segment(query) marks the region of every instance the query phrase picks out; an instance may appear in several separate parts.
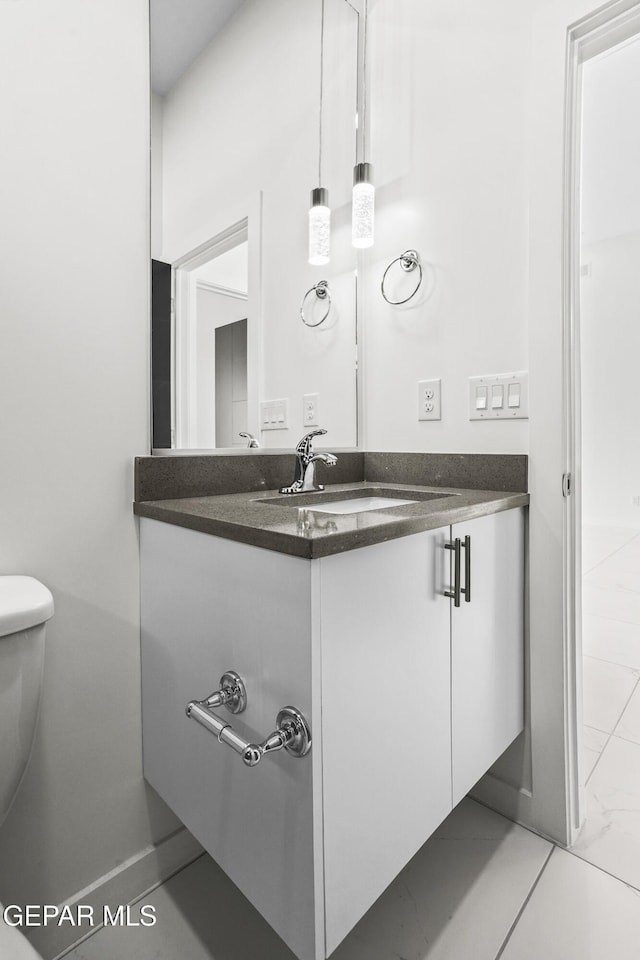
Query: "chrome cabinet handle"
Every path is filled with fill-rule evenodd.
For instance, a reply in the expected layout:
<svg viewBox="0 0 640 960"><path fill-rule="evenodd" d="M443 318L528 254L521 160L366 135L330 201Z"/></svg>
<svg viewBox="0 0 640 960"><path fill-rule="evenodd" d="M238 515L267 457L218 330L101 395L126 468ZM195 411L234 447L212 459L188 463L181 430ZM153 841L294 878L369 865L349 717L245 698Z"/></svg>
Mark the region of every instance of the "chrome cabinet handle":
<svg viewBox="0 0 640 960"><path fill-rule="evenodd" d="M452 543L445 543L445 549L454 551L454 566L453 589L444 591L444 595L448 597L453 598L455 607L461 607L461 595L464 594L465 598L465 602L471 602L471 537L466 535L463 543L460 538L456 538ZM465 550L465 586L461 587L461 549Z"/></svg>
<svg viewBox="0 0 640 960"><path fill-rule="evenodd" d="M460 553L461 549L461 542L460 538L455 538L454 543L445 543L445 549L454 551L454 566L453 589L444 591L444 595L454 599L454 607L460 607L461 603L460 597L461 597L460 571L461 559Z"/></svg>
<svg viewBox="0 0 640 960"><path fill-rule="evenodd" d="M465 597L465 602L471 602L471 537L467 534L462 546L465 551L465 587L461 588L461 592Z"/></svg>
<svg viewBox="0 0 640 960"><path fill-rule="evenodd" d="M292 756L300 758L306 756L311 748L311 731L304 715L294 707L286 706L279 711L276 720L276 729L259 744L252 743L244 739L224 720L211 711L211 707L223 705L233 713L239 713L245 709L247 701L244 683L235 672L229 671L220 680L221 689L200 701L190 701L185 708L186 716L195 720L215 735L220 743L224 743L241 755L245 764L252 767L258 764L264 755L285 748Z"/></svg>

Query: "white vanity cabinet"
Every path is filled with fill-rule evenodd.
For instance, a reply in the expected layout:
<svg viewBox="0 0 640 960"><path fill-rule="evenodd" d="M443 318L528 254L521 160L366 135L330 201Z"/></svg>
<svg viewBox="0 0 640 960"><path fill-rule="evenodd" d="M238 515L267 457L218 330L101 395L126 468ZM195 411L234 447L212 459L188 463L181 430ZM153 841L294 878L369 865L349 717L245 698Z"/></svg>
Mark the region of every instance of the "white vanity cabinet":
<svg viewBox="0 0 640 960"><path fill-rule="evenodd" d="M141 520L144 775L301 960L325 960L459 800L522 729L524 510L514 509L459 525L421 533L310 561L148 519ZM208 697L228 669L239 673L246 684L247 708L234 716L221 707L214 712L247 740L259 742L274 730L277 711L290 704L304 713L313 734L309 755L297 759L284 750L265 756L251 769L242 757L184 714L187 702ZM472 602L449 600L452 535L471 538Z"/></svg>

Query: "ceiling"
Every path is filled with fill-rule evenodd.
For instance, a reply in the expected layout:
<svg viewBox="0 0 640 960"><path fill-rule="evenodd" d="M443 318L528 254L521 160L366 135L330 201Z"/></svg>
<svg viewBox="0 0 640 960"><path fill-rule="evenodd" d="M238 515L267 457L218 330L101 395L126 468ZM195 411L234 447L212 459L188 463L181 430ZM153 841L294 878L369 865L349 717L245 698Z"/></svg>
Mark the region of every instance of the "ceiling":
<svg viewBox="0 0 640 960"><path fill-rule="evenodd" d="M239 8L243 0L150 0L151 46L151 85L154 92L164 96L216 34Z"/></svg>

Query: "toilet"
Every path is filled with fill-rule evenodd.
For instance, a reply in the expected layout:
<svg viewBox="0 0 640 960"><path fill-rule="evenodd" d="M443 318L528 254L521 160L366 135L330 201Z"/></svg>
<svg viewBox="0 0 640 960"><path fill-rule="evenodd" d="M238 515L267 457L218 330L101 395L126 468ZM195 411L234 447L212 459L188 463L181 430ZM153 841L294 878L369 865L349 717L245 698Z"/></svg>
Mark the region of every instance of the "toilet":
<svg viewBox="0 0 640 960"><path fill-rule="evenodd" d="M0 903L0 956L1 960L42 960L41 955L36 952L29 942L18 930L5 924L2 919L2 912L3 908Z"/></svg>
<svg viewBox="0 0 640 960"><path fill-rule="evenodd" d="M26 576L0 576L0 827L9 812L27 767L34 739L40 699L44 658L45 624L52 617L54 610L53 598L49 590L36 579ZM39 956L17 929L2 922L3 907L0 903L0 958L15 960L38 960Z"/></svg>

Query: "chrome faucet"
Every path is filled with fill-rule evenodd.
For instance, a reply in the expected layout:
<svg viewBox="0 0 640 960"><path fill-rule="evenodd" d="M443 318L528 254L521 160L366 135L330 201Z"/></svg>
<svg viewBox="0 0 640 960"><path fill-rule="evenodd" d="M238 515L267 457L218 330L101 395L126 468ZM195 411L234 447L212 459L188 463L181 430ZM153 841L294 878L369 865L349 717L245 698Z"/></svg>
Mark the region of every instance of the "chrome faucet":
<svg viewBox="0 0 640 960"><path fill-rule="evenodd" d="M337 457L331 454L323 453L313 453L312 448L313 438L327 433L326 429L319 428L303 436L296 447L296 460L294 481L290 486L281 488L279 493L290 494L321 491L325 489L323 485L316 483L315 476L315 462L321 462L330 468L337 463Z"/></svg>
<svg viewBox="0 0 640 960"><path fill-rule="evenodd" d="M259 448L259 443L254 436L250 433L244 431L239 433L239 436L244 438L248 440L247 447L250 448Z"/></svg>

